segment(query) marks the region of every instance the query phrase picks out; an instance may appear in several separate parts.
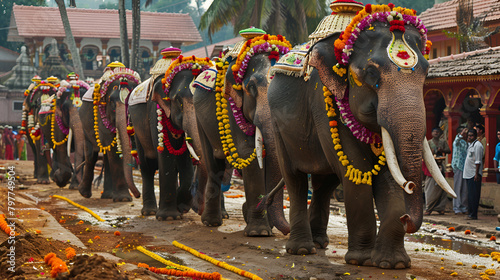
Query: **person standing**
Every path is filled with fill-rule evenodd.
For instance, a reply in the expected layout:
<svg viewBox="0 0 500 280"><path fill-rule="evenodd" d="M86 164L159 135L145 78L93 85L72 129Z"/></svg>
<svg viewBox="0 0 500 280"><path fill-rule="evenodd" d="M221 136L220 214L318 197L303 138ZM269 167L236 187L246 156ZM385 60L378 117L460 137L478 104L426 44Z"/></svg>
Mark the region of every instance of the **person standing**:
<svg viewBox="0 0 500 280"><path fill-rule="evenodd" d="M467 154L467 137L468 129L464 127L459 127L458 132L453 143L453 152L451 165L453 169L454 175L454 190L457 196L457 197L453 199L453 210L455 213L455 215L462 214L466 214L467 210L467 185L466 181L463 177L463 172L465 161Z"/></svg>
<svg viewBox="0 0 500 280"><path fill-rule="evenodd" d="M467 155L464 166L463 178L467 180L468 202L468 206L469 214L466 219L473 220L478 220L478 210L481 191L481 182L482 178L483 162L482 160L484 152L484 148L482 144L478 141L477 136L477 132L474 128L468 131L467 141L468 139L469 145L467 151Z"/></svg>
<svg viewBox="0 0 500 280"><path fill-rule="evenodd" d="M425 215L430 215L433 211L437 211L440 215L444 215L447 201L447 195L445 191L438 185L434 178L430 176L426 176L424 190L425 194L426 206L426 210ZM432 130L432 138L428 141L430 148L434 155L437 164L444 177L444 172L445 168L444 163L445 159L445 155L451 152L447 142L445 139L439 139L442 133L441 128L437 127Z"/></svg>
<svg viewBox="0 0 500 280"><path fill-rule="evenodd" d="M500 142L496 145L495 151L495 155L493 159L494 163L494 167L496 172L496 178L497 184L500 184L500 167L499 163L500 159ZM497 137L499 140L500 141L500 130L498 130L497 133Z"/></svg>

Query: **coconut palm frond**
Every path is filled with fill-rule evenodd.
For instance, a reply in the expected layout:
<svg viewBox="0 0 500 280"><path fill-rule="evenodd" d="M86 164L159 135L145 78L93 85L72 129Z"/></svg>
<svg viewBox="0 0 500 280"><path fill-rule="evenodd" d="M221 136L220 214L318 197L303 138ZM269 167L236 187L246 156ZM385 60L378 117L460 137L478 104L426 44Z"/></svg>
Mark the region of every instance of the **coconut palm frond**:
<svg viewBox="0 0 500 280"><path fill-rule="evenodd" d="M230 23L234 18L235 20L235 15L239 15L238 10L239 12L244 5L246 1L219 0L214 0L211 5L206 12L202 15L199 26L201 30L208 30L208 34L211 41L211 35L220 30L224 26Z"/></svg>

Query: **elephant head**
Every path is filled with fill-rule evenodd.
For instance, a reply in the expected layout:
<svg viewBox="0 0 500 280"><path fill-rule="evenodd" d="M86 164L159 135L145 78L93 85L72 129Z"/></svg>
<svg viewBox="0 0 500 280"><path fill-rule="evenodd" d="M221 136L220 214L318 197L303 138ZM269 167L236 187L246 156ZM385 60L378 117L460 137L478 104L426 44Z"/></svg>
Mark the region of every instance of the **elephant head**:
<svg viewBox="0 0 500 280"><path fill-rule="evenodd" d="M423 209L421 168L425 145L425 111L423 99L423 85L430 65L424 56L429 51L425 27L412 9L396 8L391 4L378 12L369 4L355 17L345 31L340 34L336 33L316 43L311 49L309 55L309 64L317 69L322 82L334 96L346 123L357 138L362 142L376 146L382 137L389 170L398 184L406 188L405 199L406 213L402 214L401 220L408 234L417 231L422 223ZM448 186L445 190L454 195L453 190Z"/></svg>
<svg viewBox="0 0 500 280"><path fill-rule="evenodd" d="M103 76L100 86L98 112L93 112L100 115L103 124L105 128L113 133L116 132L116 144L119 150L121 148L123 168L126 182L135 197L140 197L140 193L136 188L132 176L132 169L131 165L132 159L130 141L127 131L127 117L126 100L131 92L141 81L138 73L128 68L116 68ZM94 93L94 101L96 97L96 93Z"/></svg>
<svg viewBox="0 0 500 280"><path fill-rule="evenodd" d="M260 168L265 168L265 190L267 194L277 185L281 178L275 144L274 136L272 132L271 115L268 102L267 91L269 84L268 74L271 67L280 56L287 53L291 48L290 42L280 35L275 36L266 34L247 40L243 46L237 58L230 61L224 84L224 92L232 98L234 104L231 104L233 112L241 110L244 120L236 120L241 124L240 128L248 134L255 126L255 147ZM283 215L282 199L277 198L268 209L273 225L285 234L289 233L289 226ZM263 159L264 145L266 153ZM282 197L282 192L278 195Z"/></svg>

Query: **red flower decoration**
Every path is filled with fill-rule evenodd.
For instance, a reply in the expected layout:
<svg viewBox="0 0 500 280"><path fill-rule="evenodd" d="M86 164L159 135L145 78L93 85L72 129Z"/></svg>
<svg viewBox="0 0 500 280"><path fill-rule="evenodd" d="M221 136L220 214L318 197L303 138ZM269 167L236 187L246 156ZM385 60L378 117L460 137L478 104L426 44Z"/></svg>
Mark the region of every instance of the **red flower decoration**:
<svg viewBox="0 0 500 280"><path fill-rule="evenodd" d="M408 53L405 51L399 51L397 55L399 57L403 59L408 59L410 57Z"/></svg>
<svg viewBox="0 0 500 280"><path fill-rule="evenodd" d="M267 41L269 37L268 34L265 34L264 36L264 40L266 40ZM250 42L250 40L246 41L249 42Z"/></svg>
<svg viewBox="0 0 500 280"><path fill-rule="evenodd" d="M201 71L200 69L192 69L192 74L195 76L199 75Z"/></svg>
<svg viewBox="0 0 500 280"><path fill-rule="evenodd" d="M372 13L371 4L366 4L365 7L365 11L370 14Z"/></svg>
<svg viewBox="0 0 500 280"><path fill-rule="evenodd" d="M388 5L391 9L391 10L396 6L392 3L389 3Z"/></svg>
<svg viewBox="0 0 500 280"><path fill-rule="evenodd" d="M278 34L277 37L279 41L283 41L283 36Z"/></svg>

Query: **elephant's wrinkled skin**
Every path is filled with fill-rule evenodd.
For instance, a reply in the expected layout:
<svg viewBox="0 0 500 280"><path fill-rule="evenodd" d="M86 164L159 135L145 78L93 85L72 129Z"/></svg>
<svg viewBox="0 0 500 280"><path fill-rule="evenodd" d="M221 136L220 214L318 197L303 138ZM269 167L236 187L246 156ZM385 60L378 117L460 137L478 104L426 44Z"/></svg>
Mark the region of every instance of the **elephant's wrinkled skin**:
<svg viewBox="0 0 500 280"><path fill-rule="evenodd" d="M136 143L140 164L143 186L142 192L143 196L143 207L141 211L142 215L156 215L157 220L180 219L182 214L187 212L191 209L192 195L190 190L193 178L193 165L188 150L180 155L173 155L165 148L163 152L158 152L158 126L157 101L151 99L144 103L130 105L128 109L134 126ZM192 70L185 70L178 73L174 78L170 86L171 99L177 106L185 96L192 98L189 86L193 79ZM170 107L170 118L175 129L184 129L183 118L188 120L189 116L183 116L184 112L176 106L165 105ZM175 150L179 150L185 140L185 134L176 140L169 131L163 137L169 137L170 142ZM163 76L155 78L152 95L155 99L163 92L161 80ZM156 169L159 171L160 197L158 207L154 190L154 177ZM181 184L178 189L178 180Z"/></svg>
<svg viewBox="0 0 500 280"><path fill-rule="evenodd" d="M236 104L241 107L245 118L254 124L262 131L266 153L264 160L264 168L260 170L257 159L242 170L245 187L246 204L243 209L247 225L244 231L246 236L270 236L272 233L271 229L273 225L286 234L289 232L288 224L283 216L282 193L281 191L268 210L269 215L257 208L259 197L272 189L281 179L274 143L270 119L269 108L267 104L267 88L268 84L266 76L271 65L267 54L258 54L251 58L248 66L248 70L243 79L243 87L241 91L234 90L232 86L235 82L231 68L234 62L230 63L226 75L225 92L232 96ZM223 152L216 113L216 98L214 92L210 92L202 88L196 88L193 99L203 153L202 161L205 161L208 174L211 174L206 182L205 211L202 216L202 220L206 225L217 226L222 223L220 212L218 208L220 201L220 186L226 166L226 158ZM228 107L228 113L233 141L241 158L248 158L255 148L255 136L247 136L237 125L231 110ZM205 182L199 181L200 186Z"/></svg>
<svg viewBox="0 0 500 280"><path fill-rule="evenodd" d="M386 49L393 38L386 23L375 22L373 30L362 32L354 46L354 51L349 64L347 76L341 78L331 70L337 62L334 53L334 41L340 34L335 34L317 43L310 52L311 58L310 64L316 68L307 82L301 79L277 73L268 89L269 104L276 138L281 170L285 180L291 203L290 214L291 234L286 246L288 252L294 254L306 254L315 252L315 245L324 249L328 244L326 230L328 222L328 204L333 190L340 180L343 184L349 237L349 247L345 259L347 263L358 265L372 265L384 268L401 268L410 267L410 260L404 248L405 230L412 232L417 231L422 222L423 210L421 175L422 145L425 134L425 113L423 99L423 84L429 65L421 52L423 44L420 34L414 27L406 25L405 39L418 56L418 63L413 71L398 71L398 66L389 60ZM349 103L356 120L374 132L380 133L382 126L390 133L402 172L406 179L415 182L416 186L411 195L404 193L390 174L387 167L383 167L379 174L373 177L373 187L365 184L356 185L345 177L346 167L341 164L333 143L322 88L324 83L335 96L343 95L345 87L349 87ZM334 104L342 148L352 165L364 171L371 170L378 159L372 152L369 145L357 140L339 118L338 110ZM307 172L312 174L314 191L308 217L307 212ZM380 220L378 235L373 206L374 198ZM351 72L360 80L361 86L356 85L351 76ZM393 32L396 38L401 38L402 32L397 30Z"/></svg>
<svg viewBox="0 0 500 280"><path fill-rule="evenodd" d="M117 79L108 86L108 91L100 102L106 103L106 116L109 121L116 129L116 135L120 139L122 150L122 158L117 152L116 145L108 152L104 156L104 190L100 198L112 198L114 202L127 201L131 201L132 198L129 192L129 188L134 189L135 187L132 177L132 169L131 165L132 159L130 152L131 150L127 129L125 105L120 98L120 89L125 86L130 93L138 84L130 80L127 85L120 85L120 80ZM94 167L97 160L99 151L94 130L94 123L93 102L83 101L79 112L85 136L85 162L83 178L78 188L82 196L89 198L92 196L92 183L94 176ZM98 123L99 137L103 146L109 145L115 136L103 123L100 115L98 112ZM135 197L139 197L140 194L133 193Z"/></svg>

